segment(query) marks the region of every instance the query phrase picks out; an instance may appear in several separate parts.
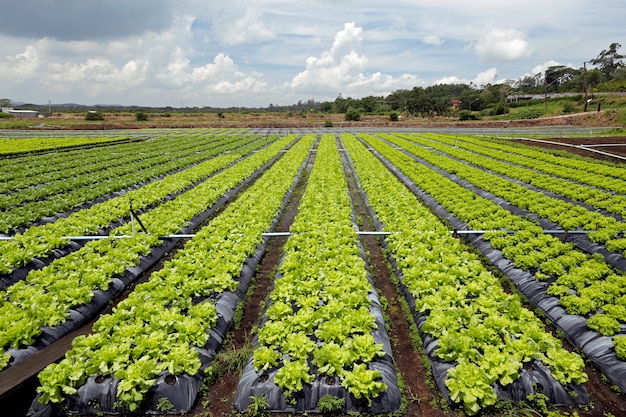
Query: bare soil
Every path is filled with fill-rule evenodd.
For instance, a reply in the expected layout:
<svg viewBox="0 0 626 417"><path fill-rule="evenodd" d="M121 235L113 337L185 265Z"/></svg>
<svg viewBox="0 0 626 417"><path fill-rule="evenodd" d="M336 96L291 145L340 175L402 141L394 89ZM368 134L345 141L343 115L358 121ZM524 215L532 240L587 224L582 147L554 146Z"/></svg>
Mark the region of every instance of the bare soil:
<svg viewBox="0 0 626 417"><path fill-rule="evenodd" d="M138 122L134 113L113 113L104 115L105 121L84 121L84 113L58 113L44 119L39 126L44 129L63 127L72 129L93 130L192 127L199 128L215 127L232 128L324 128L329 121L333 127L346 128L378 127L399 128L513 128L539 126L582 126L625 127L617 121L617 112L610 111L581 113L522 120L503 120L495 117L474 121L460 121L454 117L421 117L403 116L399 121L391 122L388 115L363 115L360 121L347 122L344 114L296 113L290 116L284 113L260 113L236 112L224 113L223 119L214 113L185 113L181 111L175 111L168 114L150 114L148 121ZM24 125L22 129L32 129L32 126Z"/></svg>
<svg viewBox="0 0 626 417"><path fill-rule="evenodd" d="M589 149L597 150L616 155L626 158L626 136L610 137L587 137L565 138L559 137L542 139L546 141L562 143L563 145L532 141L520 141L528 145L553 150L563 151L586 157L592 158L605 161L620 163L626 163L624 160L595 152ZM577 145L576 147L565 145Z"/></svg>

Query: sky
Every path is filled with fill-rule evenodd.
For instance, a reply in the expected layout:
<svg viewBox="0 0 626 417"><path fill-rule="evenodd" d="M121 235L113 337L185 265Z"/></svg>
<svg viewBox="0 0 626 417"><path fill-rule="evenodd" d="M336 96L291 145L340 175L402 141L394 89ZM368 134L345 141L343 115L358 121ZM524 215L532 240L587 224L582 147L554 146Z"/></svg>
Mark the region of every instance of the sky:
<svg viewBox="0 0 626 417"><path fill-rule="evenodd" d="M382 0L203 0L21 0L3 3L0 15L0 98L35 104L64 103L186 107L262 107L294 104L301 100L332 101L338 97L385 96L396 90L450 83L471 83L478 87L534 75L555 64L580 68L616 42L625 46L617 52L626 55L626 2L622 0Z"/></svg>

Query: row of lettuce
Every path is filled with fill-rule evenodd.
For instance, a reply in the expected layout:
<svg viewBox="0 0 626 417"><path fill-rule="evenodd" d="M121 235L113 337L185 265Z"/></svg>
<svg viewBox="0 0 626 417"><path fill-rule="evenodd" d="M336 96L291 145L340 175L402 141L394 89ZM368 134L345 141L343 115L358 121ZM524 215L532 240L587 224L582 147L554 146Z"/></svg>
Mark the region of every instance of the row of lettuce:
<svg viewBox="0 0 626 417"><path fill-rule="evenodd" d="M450 142L450 138L445 139L438 136L437 141L415 136L405 137L423 146L429 146L444 154L501 176L507 181L520 181L525 186L529 185L558 195L560 200L566 199L575 204L583 203L587 206L575 208L579 213L585 214L585 207L589 211L603 210L605 215L609 218L626 214L626 182L620 179L608 177L584 170L585 164L580 162L581 168L577 171L571 168L552 165L546 162L540 162L533 166L530 158L513 156L501 151L487 151L481 146L469 144L460 145L468 150L459 149L458 140L456 148ZM586 223L579 222L572 224L566 222L559 211L569 207L561 204L555 205L550 211L540 206L542 216L570 227L590 227L592 222L596 221L596 227L605 227L614 225L587 215ZM531 191L526 191L526 200L536 200ZM534 202L522 207L530 209L539 202ZM568 212L572 212L574 206L570 205ZM618 241L607 244L615 245ZM483 152L489 156L482 156ZM518 166L523 163L527 166Z"/></svg>
<svg viewBox="0 0 626 417"><path fill-rule="evenodd" d="M475 186L519 207L557 224L564 229L571 230L581 229L586 230L598 230L588 236L595 242L606 246L609 251L622 252L626 251L626 239L622 236L626 228L626 223L611 216L607 216L588 208L547 195L540 190L534 190L522 184L517 184L508 179L485 171L471 165L434 152L430 149L416 144L417 136L408 140L392 135L383 135L383 137L398 146L402 147L412 154L437 167L451 173ZM472 154L465 156L473 162L482 159L477 155ZM446 151L457 154L463 151L455 151L453 147L447 147ZM514 175L515 167L510 167L507 173ZM506 174L506 166L500 170ZM489 166L489 159L483 165ZM575 188L576 184L571 184L571 189ZM497 166L496 160L491 165ZM434 144L429 141L429 147ZM540 174L530 175L536 177Z"/></svg>
<svg viewBox="0 0 626 417"><path fill-rule="evenodd" d="M148 129L142 130L111 131L104 137L82 137L78 136L78 140L94 140L95 144L102 145L89 148L80 148L66 149L61 152L45 152L45 158L42 153L19 155L0 159L0 174L7 179L7 183L0 186L3 193L15 188L16 184L25 183L32 185L37 184L39 180L27 178L45 175L52 180L65 176L65 170L78 168L76 163L77 159L88 165L109 161L114 165L119 157L115 152L146 152L146 143L159 147L164 143L191 136L216 137L227 135L235 136L241 134L241 130L235 129L189 129L185 130L163 129ZM67 131L62 133L54 133L54 137L48 138L24 138L8 139L18 144L26 144L30 140L52 141L61 142L66 141L70 144L76 137L77 131ZM81 165L82 172L90 172L91 168ZM111 154L101 152L103 149L112 150ZM123 139L123 143L117 142ZM10 182L16 180L16 183Z"/></svg>
<svg viewBox="0 0 626 417"><path fill-rule="evenodd" d="M113 223L130 219L131 206L137 212L146 211L170 197L200 182L244 156L264 145L265 141L250 138L242 143L235 141L230 145L217 146L209 151L203 152L202 162L180 171L155 180L121 195L94 204L90 207L73 213L66 217L61 217L52 222L30 227L22 233L13 235L11 240L0 241L0 274L8 274L15 268L26 265L34 259L51 255L54 250L66 247L71 240L62 238L66 236L79 236L96 234Z"/></svg>
<svg viewBox="0 0 626 417"><path fill-rule="evenodd" d="M536 278L549 283L548 294L559 297L561 305L572 315L581 315L588 318L587 326L608 337L620 332L622 325L626 323L626 278L621 271L616 271L607 264L601 255L591 255L578 250L572 244L563 242L557 238L541 234L541 228L514 215L515 229L524 231L510 236L505 231L490 233L484 236L497 249L501 250L505 257L514 261L516 266L533 272ZM430 157L429 161L446 170L504 198L508 201L556 222L566 228L575 229L579 227L591 229L593 224L599 229L588 236L591 240L604 244L609 251L623 252L624 237L608 238L610 234L626 229L626 223L578 207L575 211L572 205L544 195L537 191L524 190L522 186L508 185L507 191L500 191L499 179L487 174L477 174L485 177L479 180L471 175L466 175L456 163ZM477 218L471 218L482 211L477 204L465 204L465 208L459 205L450 210L464 220L471 220L478 230L505 230L509 226L504 217L497 223L487 222L484 215ZM428 157L418 147L409 142L395 139L392 143L403 146L414 155ZM626 340L621 336L614 339L618 357L626 360ZM527 196L532 192L534 201ZM484 202L489 205L494 203Z"/></svg>
<svg viewBox="0 0 626 417"><path fill-rule="evenodd" d="M542 171L550 173L554 172L558 176L562 176L567 171L567 178L575 179L582 182L586 182L583 173L592 173L605 177L605 182L613 178L626 180L626 169L619 164L609 163L605 161L592 160L567 152L560 151L548 152L520 143L516 143L509 140L485 140L479 137L463 134L454 135L457 146L466 148L468 144L479 145L481 149L480 153L487 155L497 156L498 158L505 157L513 163L538 168ZM453 139L450 135L436 134L428 134L424 136L448 142ZM496 150L496 154L487 151L490 150ZM569 168L566 170L561 170L557 167Z"/></svg>
<svg viewBox="0 0 626 417"><path fill-rule="evenodd" d="M315 136L306 136L267 170L263 176L200 231L169 261L145 283L137 286L127 299L119 303L111 314L103 315L94 325L94 333L74 340L72 348L58 364L52 364L40 373L39 403L50 404L60 407L73 405L79 409L91 412L136 412L149 403L154 407L159 403L158 398L150 402L147 395L160 376L173 376L175 381L183 375L199 375L210 363L215 350L210 350L212 331L220 320L230 320L223 328L231 326L236 302L229 305L230 314L219 312L220 297L227 293L245 294L247 284L239 281L242 266L264 241L263 235L273 227L298 174L308 156ZM115 389L107 398L115 397L107 404L99 398L82 397L81 386L102 382ZM268 153L273 153L294 140L291 136L271 146ZM169 403L176 407L178 403L176 398L170 398ZM179 397L188 397L186 392Z"/></svg>
<svg viewBox="0 0 626 417"><path fill-rule="evenodd" d="M10 181L12 188L5 191L0 200L0 210L10 213L10 209L18 207L32 207L28 204L40 200L59 198L58 195L65 195L69 201L82 196L74 193L84 187L96 188L91 192L102 192L95 196L106 195L107 187L114 191L125 187L117 188L130 180L130 184L140 183L142 178L141 172L156 165L172 163L175 168L179 159L193 156L197 158L199 153L225 143L224 137L220 140L209 140L202 138L192 142L184 141L162 140L156 143L150 142L149 148L143 143L135 143L119 147L108 149L105 157L100 160L90 161L81 161L79 165L74 158L74 166L65 168L59 171L42 173L17 180ZM134 183L132 174L137 175ZM191 164L196 161L191 157ZM74 156L80 158L80 154ZM9 185L5 183L5 189Z"/></svg>
<svg viewBox="0 0 626 417"><path fill-rule="evenodd" d="M151 141L124 145L122 149L112 148L105 154L116 157L113 161L107 158L102 161L81 161L81 154L73 155L71 160L76 167L50 173L43 173L26 178L27 183L18 184L16 189L3 194L0 198L1 219L0 224L0 232L7 233L39 221L47 217L68 211L97 199L180 170L201 162L214 155L232 148L238 144L247 141L245 137L236 138L229 136L210 139L201 136L192 137L163 138L155 144ZM43 159L48 155L41 155Z"/></svg>
<svg viewBox="0 0 626 417"><path fill-rule="evenodd" d="M101 170L119 167L127 164L130 157L136 160L150 158L168 151L168 147L176 141L173 136L156 136L148 141L148 136L141 141L111 145L106 147L106 152L102 152L102 148L69 150L64 152L25 156L2 160L0 164L0 172L7 179L0 189L4 194L19 190L25 190L29 187L53 183L59 180L68 179L72 177L85 176ZM149 142L149 147L143 142Z"/></svg>
<svg viewBox="0 0 626 417"><path fill-rule="evenodd" d="M258 332L258 346L254 353L253 362L241 378L236 397L237 407L244 412L255 396L266 395L269 410L284 411L291 407L299 412L319 411L318 402L332 387L336 388L335 396L343 399L345 410L360 411L395 412L400 408L400 398L388 340L376 291L369 276L357 233L347 184L333 135L322 135L315 161L295 218L290 230L291 234L284 247L284 254Z"/></svg>
<svg viewBox="0 0 626 417"><path fill-rule="evenodd" d="M580 355L566 351L534 314L524 307L519 296L506 293L496 278L459 240L404 187L364 145L371 147L472 229L503 231L484 234L484 238L518 266L547 281L564 306L578 306L569 313L587 315L590 329L610 319L621 324L624 278L605 264L601 256L588 255L576 250L573 245L547 235L535 224L460 186L377 137L363 134L360 141L351 135L341 135L372 214L390 235L385 239L387 250L400 278L400 285L408 299L433 361L445 363L442 392L471 415L494 404L507 387L519 388L519 381L528 377L527 368L547 367L550 377L568 395L575 397L587 379ZM298 404L300 411L315 411L319 397L312 392L311 386L336 385L345 391L344 398L360 410L397 412L395 373L382 365L393 361L382 321L376 318L376 297L357 237L343 170L333 137L324 135L272 289L258 333L258 346L248 368L249 379L242 378L235 401L242 412L257 393L268 393L268 385L280 389L272 404L282 411L286 404ZM66 357L40 374L39 402L64 407L82 403L81 412L136 412L156 403L154 385L168 376L199 375L213 358L205 350L220 319L225 317L216 307L219 294L241 291L237 278L246 259L252 255L280 209L280 204L314 139L306 136L246 192L192 239L177 256L132 293L112 314L103 316L94 327L96 334L76 339ZM90 272L110 269L100 285L138 262L139 256L160 243L156 238L140 238L94 242L94 253L102 257L100 266ZM196 202L200 193L165 204L141 217L149 230L165 234L181 228L179 220L170 225L165 220ZM100 398L84 398L84 385L109 381L115 401L104 405ZM380 135L395 145L418 153L418 147L397 137ZM626 360L626 339L621 335L613 338L617 356ZM294 138L290 136L269 147L276 153ZM579 310L588 297L594 300L585 313ZM113 234L130 234L130 225L124 225ZM129 258L115 267L117 257ZM585 398L570 398L572 403L583 402ZM290 162L286 172L276 168ZM49 279L42 288L52 285Z"/></svg>
<svg viewBox="0 0 626 417"><path fill-rule="evenodd" d="M425 207L417 202L415 196L406 188L361 144L353 136L343 135L343 141L356 168L360 183L376 219L390 235L385 239L388 252L394 261L401 279L401 284L412 298L413 311L422 333L435 340L434 359L449 363L443 391L447 389L451 400L462 405L468 414L474 414L498 401L497 387L507 387L519 379L525 366L532 361L540 361L548 367L555 380L566 386L585 382L584 363L580 355L564 350L560 341L547 332L541 320L523 306L520 298L503 290L497 278L457 239L453 237L447 227ZM375 147L391 159L394 149L378 141Z"/></svg>
<svg viewBox="0 0 626 417"><path fill-rule="evenodd" d="M211 177L189 190L143 214L139 218L150 234L139 233L133 234L132 223L126 223L111 231L108 239L90 241L80 249L54 261L42 268L30 271L26 278L0 291L0 348L3 352L0 356L0 370L14 362L14 349L22 349L33 344L42 333L42 328L60 325L69 319L74 309L91 301L95 290L107 291L114 277L124 276L126 270L141 264L142 255L146 255L163 243L159 236L179 233L192 219L210 208L227 193L279 155L284 148L294 141L295 136L287 136ZM116 236L130 236L116 240Z"/></svg>
<svg viewBox="0 0 626 417"><path fill-rule="evenodd" d="M449 138L436 137L437 141L426 138L414 136L408 138L422 145L431 147L445 154L502 176L512 180L517 180L530 185L556 194L569 200L583 203L594 209L601 209L608 213L622 215L626 214L626 182L620 179L612 178L584 170L584 163L580 163L581 167L577 170L568 167L558 166L541 161L536 163L530 158L517 156L493 150L486 150L481 146L463 142L455 148ZM555 207L556 211L563 207Z"/></svg>
<svg viewBox="0 0 626 417"><path fill-rule="evenodd" d="M626 386L622 378L626 356L626 337L623 332L626 279L621 271L617 271L607 265L602 255L586 253L554 236L545 234L537 223L512 213L493 201L482 197L458 184L447 177L418 162L414 158L397 149L396 143L411 144L395 141L395 147L378 138L361 134L366 141L406 175L415 184L435 199L437 203L466 224L469 229L487 231L482 237L517 267L530 273L533 278L545 281L539 301L552 307L550 299L554 299L568 314L562 324L580 319L584 324L571 334L563 327L567 337L577 346L590 356L596 365L603 370L611 381L622 389ZM600 339L602 334L608 342L610 349L599 352L597 346L589 341ZM596 335L584 333L586 328Z"/></svg>
<svg viewBox="0 0 626 417"><path fill-rule="evenodd" d="M105 136L96 138L88 137L55 138L41 137L21 139L15 138L0 138L0 154L16 154L46 150L56 150L54 149L86 145L94 145L119 141L127 139L125 135L117 136Z"/></svg>

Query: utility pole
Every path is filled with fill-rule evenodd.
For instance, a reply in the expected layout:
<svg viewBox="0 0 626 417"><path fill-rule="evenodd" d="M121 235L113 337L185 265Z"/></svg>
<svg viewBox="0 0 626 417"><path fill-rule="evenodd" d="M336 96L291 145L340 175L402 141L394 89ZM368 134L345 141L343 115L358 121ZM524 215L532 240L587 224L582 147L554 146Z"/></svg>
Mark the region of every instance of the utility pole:
<svg viewBox="0 0 626 417"><path fill-rule="evenodd" d="M588 111L587 110L588 101L587 98L587 88L586 69L586 62L583 62L583 90L585 103L584 106L584 112Z"/></svg>

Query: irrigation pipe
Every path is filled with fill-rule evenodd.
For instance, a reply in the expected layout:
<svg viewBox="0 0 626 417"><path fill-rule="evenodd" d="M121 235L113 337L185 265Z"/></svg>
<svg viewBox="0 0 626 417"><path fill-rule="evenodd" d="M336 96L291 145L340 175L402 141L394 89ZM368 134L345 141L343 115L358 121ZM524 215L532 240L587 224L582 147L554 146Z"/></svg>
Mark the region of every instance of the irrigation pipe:
<svg viewBox="0 0 626 417"><path fill-rule="evenodd" d="M75 241L90 240L119 239L126 239L135 237L137 235L115 235L111 236L103 235L92 235L90 236L61 236L62 239L77 240ZM454 235L461 235L482 234L496 232L505 232L508 234L515 234L517 231L507 230L449 230ZM597 230L571 230L557 229L551 230L547 229L542 231L545 234L589 234ZM194 238L197 234L171 234L167 235L158 235L158 239L183 239ZM386 236L401 232L367 231L356 231L357 235L364 236L370 235L379 236ZM292 232L272 232L262 234L263 237L286 237L291 236ZM12 236L0 236L0 241L8 241L16 239Z"/></svg>
<svg viewBox="0 0 626 417"><path fill-rule="evenodd" d="M581 149L587 151L596 153L614 158L621 160L626 161L626 157L614 154L591 148L590 146L584 145L575 145L566 143L536 139L526 138L514 138L511 140L520 140L536 142L544 143L569 147Z"/></svg>

